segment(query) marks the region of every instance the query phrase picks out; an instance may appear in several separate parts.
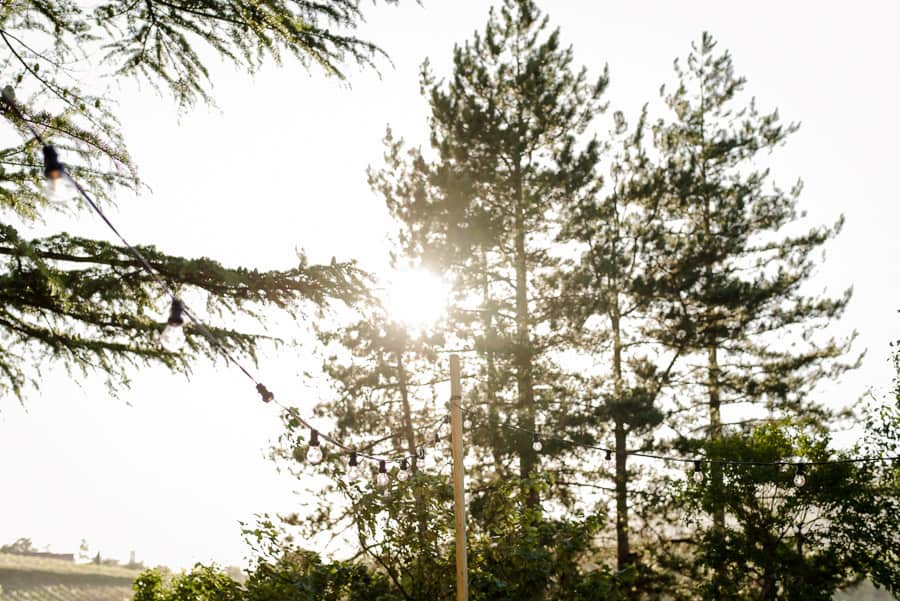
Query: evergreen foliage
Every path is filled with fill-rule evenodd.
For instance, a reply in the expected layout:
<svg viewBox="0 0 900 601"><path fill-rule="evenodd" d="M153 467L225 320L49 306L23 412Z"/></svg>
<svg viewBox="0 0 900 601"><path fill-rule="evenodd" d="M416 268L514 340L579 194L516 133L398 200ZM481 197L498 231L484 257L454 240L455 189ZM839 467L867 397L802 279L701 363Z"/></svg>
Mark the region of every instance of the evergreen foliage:
<svg viewBox="0 0 900 601"><path fill-rule="evenodd" d="M477 352L479 361L467 360L467 369L481 372L468 389L467 406L481 416L472 437L488 448L476 456L490 468L473 470L473 479L498 482L511 476L521 479L529 505L538 505L535 489L528 486L538 462L530 435L505 433L497 424L508 424L531 431L540 423L549 430L569 429L570 397L556 388L566 388L567 375L552 356L567 345L552 325L551 307L559 259L551 251L565 204L592 192L600 148L587 131L595 115L605 109L600 100L607 83L606 73L591 79L585 69L574 66L574 55L533 2L510 0L491 10L485 30L454 50L452 78L439 81L424 64L421 86L431 106L430 151L403 150L402 142L388 136L385 168L369 174L374 189L380 193L399 224L398 249L415 261L445 274L454 281L458 308L447 325L448 339ZM569 449L548 444L541 456L565 455ZM555 389L552 394L537 395L534 387Z"/></svg>
<svg viewBox="0 0 900 601"><path fill-rule="evenodd" d="M851 340L829 334L850 298L809 294L815 256L841 226L807 228L798 212L799 184L786 191L771 183L764 161L794 130L744 96L745 82L707 34L693 48L684 68L676 61L677 86L662 97L669 114L657 120L646 106L631 127L617 112L608 138L595 138L607 76L591 81L530 0L506 0L490 13L486 28L455 49L452 74L444 81L423 66L422 89L431 107L427 148L412 148L388 130L384 167L370 170L370 181L397 221L395 258L447 274L454 287L449 317L429 334L412 334L379 309L361 309L357 320L319 335L329 353L324 372L334 392L320 407L345 441L375 440L383 452L412 453L444 413L434 395L446 349L464 353L464 403L472 423L466 430L471 599L822 599L865 578L897 591L896 524L898 491L895 467L878 464L815 464L848 456L889 454L896 449L896 420L870 418L868 442L839 454L827 434L837 417L850 417L814 395L816 386L856 365L846 358ZM417 465L413 477L385 488L343 480L346 456L328 458L320 512L288 518L308 537L338 532L407 599L452 598L452 496L445 476ZM661 464L625 460L634 450L761 462L810 462L806 486L796 487L793 472L766 466L707 465L704 484L685 480ZM289 418L280 453L304 477L323 468L303 465L304 434ZM607 462L603 453L554 441L554 436L615 449L615 463ZM540 452L533 450L531 435L516 428L546 432ZM615 554L607 526L609 514L615 515Z"/></svg>
<svg viewBox="0 0 900 601"><path fill-rule="evenodd" d="M761 113L754 100L741 97L746 81L735 74L730 54L718 52L711 36L705 33L684 62L675 61L677 85L671 92L661 91L672 116L656 123L653 142L666 180L660 207L666 229L650 243L654 264L645 284L658 301L652 321L661 330L680 333L671 344L685 357L680 367L677 414L685 415L681 427L699 433L711 458L723 458L719 442L736 428L745 430L786 417L796 417L812 427L827 428L834 414L809 395L818 384L854 366L846 357L851 339L840 340L824 332L839 318L851 296L849 290L840 297L809 296L805 287L815 267L814 254L840 230L840 224L803 230L797 210L800 182L787 191L771 183L763 156L780 147L797 126L781 124L777 111ZM727 477L714 462L709 481L713 527L719 540L725 535L728 507L714 504L725 499ZM698 410L706 413L705 423L697 423ZM721 575L725 566L713 564L713 571Z"/></svg>
<svg viewBox="0 0 900 601"><path fill-rule="evenodd" d="M6 82L15 86L26 119L55 147L73 175L102 202L111 202L120 190L142 186L109 101L82 80L85 63L101 74L142 79L166 88L180 105L187 106L199 100L211 102L207 63L217 55L250 72L267 60L292 55L306 65L319 64L327 72L343 78L342 65L350 59L368 66L380 52L372 43L347 35L362 19L359 3L353 0L236 2L109 1L88 9L73 1L7 1L0 10L0 61ZM0 329L4 343L0 352L0 388L22 398L29 384L40 385L40 367L62 365L76 376L93 371L108 374L111 386L126 383L129 366L156 363L187 372L186 357L161 351L155 340L166 314L163 292L149 280L125 249L104 241L79 238L62 232L43 238L32 237L29 230L54 214L77 219L85 209L79 197L64 202L48 200L43 191L41 149L4 102L1 114L9 125L0 148L0 292ZM212 315L254 314L264 303L295 314L311 307L324 308L331 300L352 301L362 296L365 278L352 263L310 266L301 255L294 269L266 272L245 268L225 268L212 259L189 259L167 255L152 247L139 248L174 288L206 292ZM238 331L213 330L231 350L253 355L256 337ZM191 350L214 356L216 350L202 336L190 336Z"/></svg>

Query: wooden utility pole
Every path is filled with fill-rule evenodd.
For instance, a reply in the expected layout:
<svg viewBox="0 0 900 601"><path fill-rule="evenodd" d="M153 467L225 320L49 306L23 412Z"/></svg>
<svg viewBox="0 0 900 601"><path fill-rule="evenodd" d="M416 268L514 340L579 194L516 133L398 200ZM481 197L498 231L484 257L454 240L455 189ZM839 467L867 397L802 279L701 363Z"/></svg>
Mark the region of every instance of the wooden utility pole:
<svg viewBox="0 0 900 601"><path fill-rule="evenodd" d="M451 387L450 394L451 437L455 512L457 601L468 601L468 578L466 532L466 514L463 457L463 419L461 413L461 390L460 363L458 355L452 354L450 358L450 375Z"/></svg>

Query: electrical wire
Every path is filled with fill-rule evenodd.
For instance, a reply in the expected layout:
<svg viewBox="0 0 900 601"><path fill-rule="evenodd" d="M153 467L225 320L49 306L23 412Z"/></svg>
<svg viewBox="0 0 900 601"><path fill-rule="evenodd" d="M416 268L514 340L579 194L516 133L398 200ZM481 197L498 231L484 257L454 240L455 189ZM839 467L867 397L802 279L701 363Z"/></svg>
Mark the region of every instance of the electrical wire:
<svg viewBox="0 0 900 601"><path fill-rule="evenodd" d="M319 437L345 452L356 453L357 457L363 458L376 462L398 463L416 457L416 449L407 455L385 456L357 451L353 446L345 444L334 437L321 432L299 414L296 408L281 403L234 355L227 347L189 308L179 297L175 289L159 270L154 267L138 248L131 244L104 212L99 205L72 175L62 162L58 164L60 174L71 184L99 217L156 283L170 296L172 301L180 303L181 309L210 344L225 357L227 363L238 368L243 375L253 383L265 402L272 402L312 431L318 432ZM2 91L2 98L20 121L24 123L34 138L45 149L50 147L30 121L26 119L15 100L12 90L7 86ZM429 445L426 441L422 448Z"/></svg>
<svg viewBox="0 0 900 601"><path fill-rule="evenodd" d="M900 461L900 456L871 457L863 457L828 460L805 460L801 462L789 461L753 461L722 459L703 457L685 457L626 450L624 455L662 461L689 464L696 464L699 460L700 464L713 465L772 466L789 466L793 467L802 465L809 466L884 462ZM532 440L551 441L567 446L605 452L609 456L617 453L617 449L591 444L578 442L555 435L547 435L539 431L531 430L510 424L498 423L501 428L526 435ZM455 400L449 401L470 417L478 414Z"/></svg>

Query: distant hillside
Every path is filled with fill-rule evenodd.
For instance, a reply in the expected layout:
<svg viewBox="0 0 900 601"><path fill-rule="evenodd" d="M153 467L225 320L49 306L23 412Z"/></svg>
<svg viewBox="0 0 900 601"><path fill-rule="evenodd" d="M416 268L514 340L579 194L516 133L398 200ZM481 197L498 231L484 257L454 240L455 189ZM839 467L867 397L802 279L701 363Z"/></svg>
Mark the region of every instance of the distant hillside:
<svg viewBox="0 0 900 601"><path fill-rule="evenodd" d="M0 554L0 601L120 601L132 599L132 582L139 572L122 567L87 564L83 565L56 559Z"/></svg>
<svg viewBox="0 0 900 601"><path fill-rule="evenodd" d="M849 591L843 591L836 594L833 601L891 601L896 598L888 592L882 589L876 589L870 582L866 581L857 587Z"/></svg>

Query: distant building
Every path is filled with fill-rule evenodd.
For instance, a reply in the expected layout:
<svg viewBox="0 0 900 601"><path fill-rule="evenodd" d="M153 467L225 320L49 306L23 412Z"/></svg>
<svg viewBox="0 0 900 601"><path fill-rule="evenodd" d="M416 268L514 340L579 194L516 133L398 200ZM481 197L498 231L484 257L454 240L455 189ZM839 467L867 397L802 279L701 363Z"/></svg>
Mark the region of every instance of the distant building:
<svg viewBox="0 0 900 601"><path fill-rule="evenodd" d="M64 554L47 552L29 551L9 551L9 554L23 556L59 560L71 562L75 562L75 555L71 553Z"/></svg>

